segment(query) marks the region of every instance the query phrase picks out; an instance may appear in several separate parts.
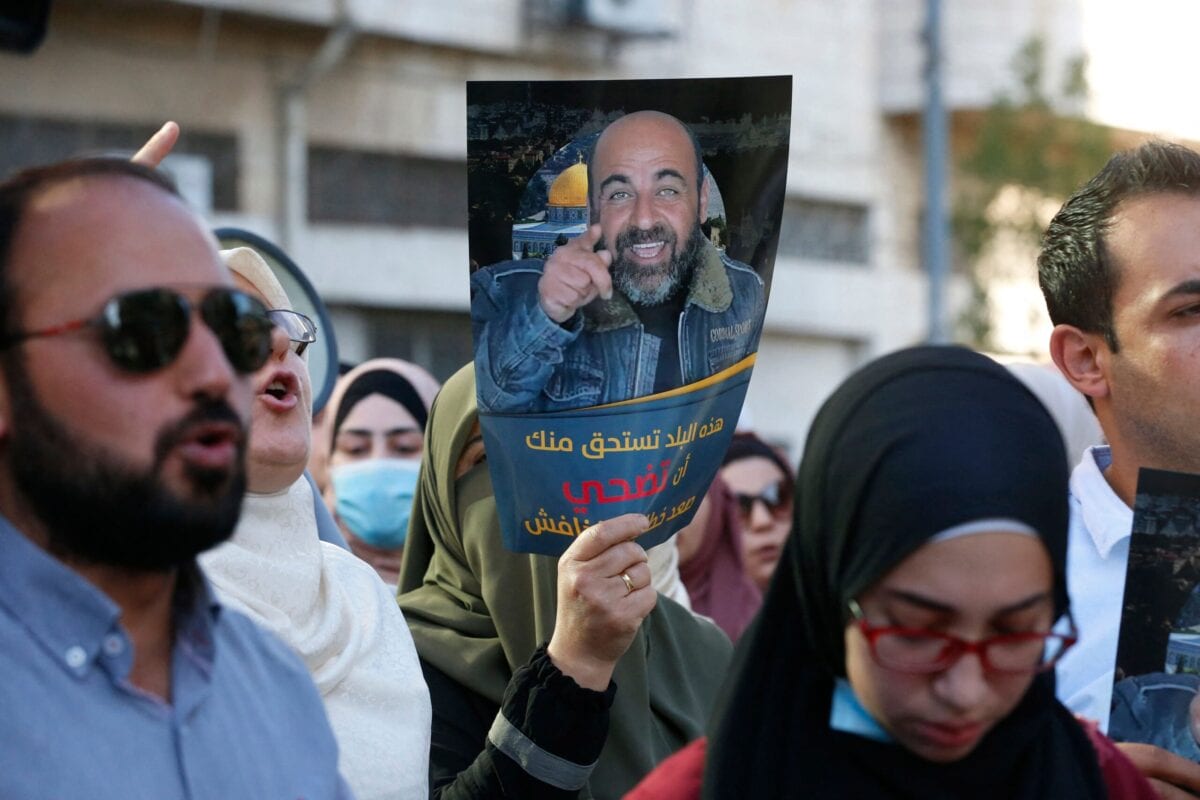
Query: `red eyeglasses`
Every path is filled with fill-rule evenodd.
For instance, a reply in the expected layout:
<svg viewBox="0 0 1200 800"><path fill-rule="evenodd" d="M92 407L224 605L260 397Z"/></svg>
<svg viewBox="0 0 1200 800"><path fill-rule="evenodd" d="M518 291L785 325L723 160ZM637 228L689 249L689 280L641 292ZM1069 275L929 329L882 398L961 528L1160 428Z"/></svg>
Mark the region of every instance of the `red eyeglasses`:
<svg viewBox="0 0 1200 800"><path fill-rule="evenodd" d="M1062 634L1051 632L1025 632L997 635L971 642L952 635L926 629L897 626L875 626L868 622L857 602L851 599L848 606L857 626L867 640L873 657L881 666L901 672L914 673L933 673L948 669L967 653L976 653L986 671L1014 674L1038 673L1050 669L1077 640L1076 628L1068 613L1070 633Z"/></svg>

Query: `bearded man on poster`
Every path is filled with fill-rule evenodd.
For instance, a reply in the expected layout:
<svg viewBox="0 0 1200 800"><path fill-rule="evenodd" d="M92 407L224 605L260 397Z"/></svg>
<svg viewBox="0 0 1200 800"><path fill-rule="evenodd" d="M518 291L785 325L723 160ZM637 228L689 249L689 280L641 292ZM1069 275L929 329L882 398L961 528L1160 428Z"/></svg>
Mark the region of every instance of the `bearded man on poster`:
<svg viewBox="0 0 1200 800"><path fill-rule="evenodd" d="M639 111L615 120L601 134L587 163L591 226L584 234L557 248L547 260L531 259L503 262L477 271L471 279L476 368L481 409L498 413L544 412L588 407L662 392L703 379L731 366L756 351L765 305L764 282L752 268L725 255L706 239L700 227L707 217L709 186L705 179L701 151L693 133L675 117L656 111Z"/></svg>

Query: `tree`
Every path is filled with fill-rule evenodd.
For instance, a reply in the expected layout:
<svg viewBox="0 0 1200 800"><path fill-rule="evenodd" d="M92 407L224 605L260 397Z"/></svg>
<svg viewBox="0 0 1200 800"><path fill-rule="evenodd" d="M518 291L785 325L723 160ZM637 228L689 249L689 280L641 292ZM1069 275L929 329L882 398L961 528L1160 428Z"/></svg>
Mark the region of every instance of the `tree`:
<svg viewBox="0 0 1200 800"><path fill-rule="evenodd" d="M1045 92L1045 46L1041 38L1032 38L1019 49L1012 62L1018 91L1015 96L1001 95L983 112L970 147L956 162L957 181L953 219L956 253L965 266L971 289L971 300L959 323L961 337L974 346L987 348L991 343L992 329L988 290L989 278L981 269L980 258L1001 238L1027 244L1031 253L1036 247L1055 207L1106 162L1113 149L1113 131L1082 116L1088 96L1085 56L1076 57L1068 64L1062 84L1055 97Z"/></svg>

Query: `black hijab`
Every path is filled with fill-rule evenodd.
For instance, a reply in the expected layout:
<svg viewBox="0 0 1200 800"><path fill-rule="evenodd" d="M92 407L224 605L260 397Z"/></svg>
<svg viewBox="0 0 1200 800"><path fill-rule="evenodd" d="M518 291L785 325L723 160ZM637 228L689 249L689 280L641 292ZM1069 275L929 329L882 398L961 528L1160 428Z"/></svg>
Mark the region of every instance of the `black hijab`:
<svg viewBox="0 0 1200 800"><path fill-rule="evenodd" d="M338 434L346 417L360 401L374 394L380 394L396 402L408 411L415 421L419 431L425 431L428 415L426 402L407 378L393 369L381 367L364 372L355 377L346 388L337 405L334 421L331 431L331 440L336 442Z"/></svg>
<svg viewBox="0 0 1200 800"><path fill-rule="evenodd" d="M1054 697L1052 671L1039 675L1013 712L993 728L970 755L952 764L930 763L900 746L829 729L830 704L835 678L845 676L844 634L847 603L936 534L964 522L998 518L1016 519L1037 531L1052 560L1056 613L1066 611L1067 466L1059 430L1038 400L1003 368L984 356L956 347L917 347L881 358L852 375L825 403L811 427L796 483L794 528L758 618L744 636L711 729L703 797L906 798L1101 798L1106 796L1094 750L1082 727Z"/></svg>

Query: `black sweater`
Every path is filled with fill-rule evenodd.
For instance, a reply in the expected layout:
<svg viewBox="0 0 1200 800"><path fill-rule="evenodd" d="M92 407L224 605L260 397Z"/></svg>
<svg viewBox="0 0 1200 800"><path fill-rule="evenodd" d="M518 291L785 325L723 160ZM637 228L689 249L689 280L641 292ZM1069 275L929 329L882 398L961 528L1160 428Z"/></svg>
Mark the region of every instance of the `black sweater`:
<svg viewBox="0 0 1200 800"><path fill-rule="evenodd" d="M509 798L524 800L560 800L579 797L579 791L559 788L538 778L538 764L520 764L495 745L488 735L499 712L527 740L554 760L569 762L568 769L578 771L596 763L607 737L610 709L617 686L611 682L605 693L584 689L552 665L544 645L510 678L500 707L477 693L464 687L423 659L421 664L431 697L433 712L430 760L430 795L439 800L477 800L481 798Z"/></svg>

